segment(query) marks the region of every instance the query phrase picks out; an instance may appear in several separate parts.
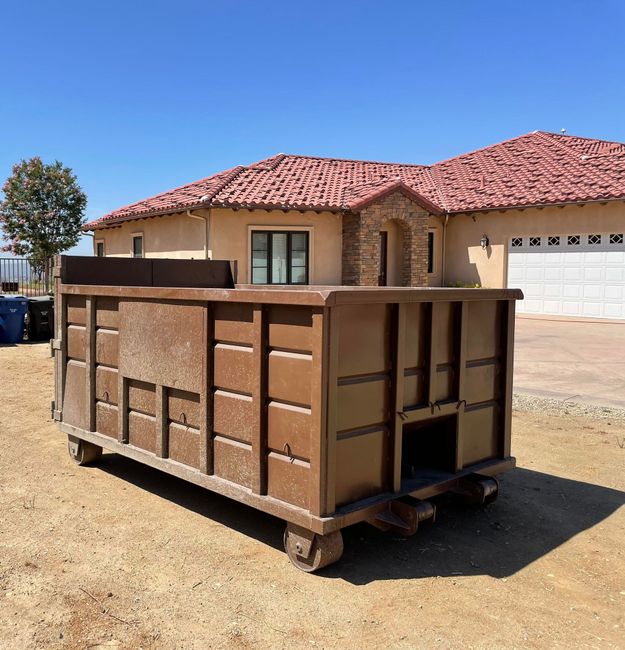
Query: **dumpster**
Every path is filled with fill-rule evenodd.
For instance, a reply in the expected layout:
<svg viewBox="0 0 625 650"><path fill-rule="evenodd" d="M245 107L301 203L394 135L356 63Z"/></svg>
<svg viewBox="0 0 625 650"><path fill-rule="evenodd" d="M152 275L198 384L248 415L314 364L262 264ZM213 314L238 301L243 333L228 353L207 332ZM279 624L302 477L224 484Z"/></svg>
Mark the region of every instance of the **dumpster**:
<svg viewBox="0 0 625 650"><path fill-rule="evenodd" d="M310 572L339 560L343 549L341 528L363 521L382 529L408 535L436 514L432 497L451 491L470 503L484 504L497 498L497 475L515 466L510 451L510 436L515 299L523 297L519 290L419 288L237 286L233 288L202 287L201 261L179 261L174 279L163 269L136 267L131 286L113 281L123 276L107 257L83 262L61 257L56 270L56 388L53 415L68 438L69 455L79 464L96 462L105 448L286 520L284 547L294 566ZM193 286L185 286L185 277L195 278Z"/></svg>
<svg viewBox="0 0 625 650"><path fill-rule="evenodd" d="M28 299L28 308L27 331L29 340L48 340L53 337L54 325L54 300L52 296L37 296Z"/></svg>
<svg viewBox="0 0 625 650"><path fill-rule="evenodd" d="M17 343L23 340L25 317L28 305L27 300L24 296L0 296L0 343Z"/></svg>

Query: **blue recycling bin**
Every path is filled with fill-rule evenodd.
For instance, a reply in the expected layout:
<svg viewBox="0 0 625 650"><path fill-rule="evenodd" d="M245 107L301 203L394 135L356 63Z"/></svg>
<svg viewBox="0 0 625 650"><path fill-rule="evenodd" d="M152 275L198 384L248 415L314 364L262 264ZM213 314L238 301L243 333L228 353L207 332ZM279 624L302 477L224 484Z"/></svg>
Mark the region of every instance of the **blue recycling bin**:
<svg viewBox="0 0 625 650"><path fill-rule="evenodd" d="M0 296L0 343L18 343L23 340L25 320L25 316L28 310L28 302L26 298L22 296Z"/></svg>

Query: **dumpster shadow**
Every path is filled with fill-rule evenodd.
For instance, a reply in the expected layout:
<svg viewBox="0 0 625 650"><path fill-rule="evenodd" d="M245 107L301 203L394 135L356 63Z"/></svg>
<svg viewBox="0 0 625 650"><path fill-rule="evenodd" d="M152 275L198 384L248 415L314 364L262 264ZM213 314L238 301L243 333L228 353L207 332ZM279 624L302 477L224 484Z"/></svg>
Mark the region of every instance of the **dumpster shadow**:
<svg viewBox="0 0 625 650"><path fill-rule="evenodd" d="M285 525L283 521L253 508L181 479L128 458L112 453L104 453L98 464L97 468L122 480L205 517L274 548L283 550L282 538Z"/></svg>
<svg viewBox="0 0 625 650"><path fill-rule="evenodd" d="M510 576L579 534L604 520L625 504L625 492L596 485L563 478L523 468L517 468L500 478L500 496L493 505L476 509L464 506L447 495L434 499L438 507L436 523L423 523L417 534L409 538L381 532L364 522L343 530L345 551L340 562L319 572L318 577L338 578L357 585L381 580L426 578L440 576L488 575L499 578ZM285 524L282 520L150 467L113 453L106 453L97 468L125 481L274 548L283 551L282 538Z"/></svg>
<svg viewBox="0 0 625 650"><path fill-rule="evenodd" d="M323 572L327 577L340 578L354 584L364 584L379 580L448 576L487 575L499 578L510 576L579 534L604 520L625 504L625 492L596 485L563 478L523 468L518 468L500 478L500 497L492 505L479 509L468 509L447 495L434 500L439 508L435 524L423 524L413 537L403 538L391 533L383 533L364 523L344 530L345 551L342 561Z"/></svg>

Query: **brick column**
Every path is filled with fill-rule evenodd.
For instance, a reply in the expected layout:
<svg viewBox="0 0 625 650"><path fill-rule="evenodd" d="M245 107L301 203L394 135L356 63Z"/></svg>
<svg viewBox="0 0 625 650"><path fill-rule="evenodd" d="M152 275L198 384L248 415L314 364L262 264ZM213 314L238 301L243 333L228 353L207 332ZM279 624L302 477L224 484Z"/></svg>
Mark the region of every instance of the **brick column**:
<svg viewBox="0 0 625 650"><path fill-rule="evenodd" d="M427 225L429 213L403 194L398 191L366 207L359 213L348 213L343 216L343 237L342 280L344 285L359 286L376 286L378 281L379 263L380 229L385 222L392 219L400 223L403 231L403 247L402 286L427 286Z"/></svg>

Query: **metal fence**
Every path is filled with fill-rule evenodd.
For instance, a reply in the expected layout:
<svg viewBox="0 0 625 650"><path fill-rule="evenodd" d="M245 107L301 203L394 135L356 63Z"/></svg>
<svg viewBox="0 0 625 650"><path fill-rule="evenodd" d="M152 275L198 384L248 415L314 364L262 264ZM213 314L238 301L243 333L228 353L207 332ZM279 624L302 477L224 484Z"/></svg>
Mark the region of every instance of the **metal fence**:
<svg viewBox="0 0 625 650"><path fill-rule="evenodd" d="M0 258L0 295L15 294L29 296L35 296L46 295L53 290L53 260L50 260L46 268L36 268L28 258Z"/></svg>

